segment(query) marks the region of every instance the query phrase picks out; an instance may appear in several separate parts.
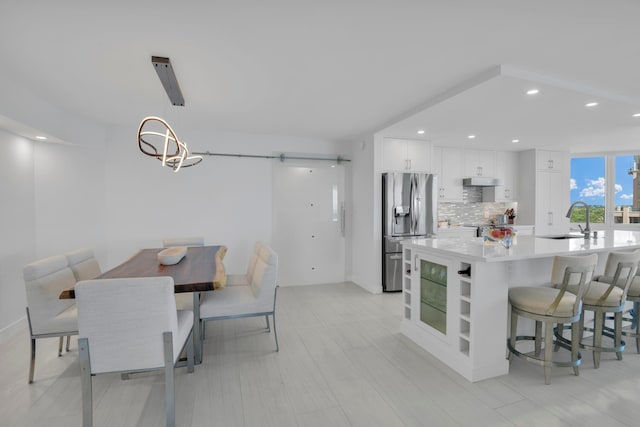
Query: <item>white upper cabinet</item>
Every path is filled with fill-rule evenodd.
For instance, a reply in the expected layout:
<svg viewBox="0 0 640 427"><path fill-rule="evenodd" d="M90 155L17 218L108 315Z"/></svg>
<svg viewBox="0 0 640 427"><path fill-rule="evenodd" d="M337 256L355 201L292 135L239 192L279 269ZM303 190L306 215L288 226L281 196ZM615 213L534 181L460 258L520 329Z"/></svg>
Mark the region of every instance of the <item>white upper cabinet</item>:
<svg viewBox="0 0 640 427"><path fill-rule="evenodd" d="M556 171L561 171L565 168L565 164L567 157L567 153L563 152L544 150L536 150L536 166L537 170Z"/></svg>
<svg viewBox="0 0 640 427"><path fill-rule="evenodd" d="M408 172L432 172L432 144L427 141L389 138L384 138L383 143L383 171Z"/></svg>
<svg viewBox="0 0 640 427"><path fill-rule="evenodd" d="M434 163L433 173L438 175L438 193L440 201L449 202L459 202L463 200L463 190L462 181L463 165L461 159L464 151L460 148L440 147L434 147L433 151L434 153Z"/></svg>
<svg viewBox="0 0 640 427"><path fill-rule="evenodd" d="M513 202L518 201L518 196L517 192L518 184L518 152L498 151L495 154L495 173L494 177L501 180L503 185L495 187L489 187L483 188L483 200L487 201L504 202Z"/></svg>
<svg viewBox="0 0 640 427"><path fill-rule="evenodd" d="M564 216L570 204L569 191L569 178L568 153L543 150L528 150L519 153L520 162L518 172L520 178L519 185L517 224L535 225L535 235L561 234L569 231L569 220Z"/></svg>
<svg viewBox="0 0 640 427"><path fill-rule="evenodd" d="M495 151L485 150L474 150L464 149L464 177L494 177L495 171Z"/></svg>
<svg viewBox="0 0 640 427"><path fill-rule="evenodd" d="M565 216L568 206L568 195L569 191L564 174L545 171L539 171L536 176L536 191L535 198L536 202L535 217L535 230L537 235L558 234L562 234L568 232L569 224Z"/></svg>

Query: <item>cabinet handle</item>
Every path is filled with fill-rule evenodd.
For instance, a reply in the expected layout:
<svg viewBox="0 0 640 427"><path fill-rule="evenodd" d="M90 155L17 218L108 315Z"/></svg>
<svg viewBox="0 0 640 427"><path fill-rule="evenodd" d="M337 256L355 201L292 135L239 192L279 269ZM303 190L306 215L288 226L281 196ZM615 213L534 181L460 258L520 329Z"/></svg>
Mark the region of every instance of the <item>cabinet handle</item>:
<svg viewBox="0 0 640 427"><path fill-rule="evenodd" d="M411 159L409 159L407 160L408 164L408 170L411 170L412 168Z"/></svg>
<svg viewBox="0 0 640 427"><path fill-rule="evenodd" d="M416 255L418 254L414 255L414 271L418 271L418 255Z"/></svg>

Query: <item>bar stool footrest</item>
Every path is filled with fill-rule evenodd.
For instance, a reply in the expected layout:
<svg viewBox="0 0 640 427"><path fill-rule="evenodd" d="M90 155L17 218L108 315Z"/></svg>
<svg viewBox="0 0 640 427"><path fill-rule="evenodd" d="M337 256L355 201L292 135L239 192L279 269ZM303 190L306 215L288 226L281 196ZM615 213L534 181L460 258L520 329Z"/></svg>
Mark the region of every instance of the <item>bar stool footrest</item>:
<svg viewBox="0 0 640 427"><path fill-rule="evenodd" d="M577 367L580 366L582 360L582 356L579 352L576 360L564 361L546 361L542 358L528 355L519 351L511 345L510 340L507 338L507 346L510 353L520 358L541 366L573 367ZM536 341L536 336L516 336L516 343L519 341ZM563 342L559 345L565 348L567 348ZM554 346L556 343L554 340Z"/></svg>
<svg viewBox="0 0 640 427"><path fill-rule="evenodd" d="M621 346L605 347L606 346L595 347L588 344L580 343L580 348L586 350L602 352L621 352L625 350L626 345L625 341L621 341ZM615 340L615 336L612 329L608 327L604 327L603 330L602 335ZM583 330L590 332L595 332L593 328L589 327L584 327Z"/></svg>

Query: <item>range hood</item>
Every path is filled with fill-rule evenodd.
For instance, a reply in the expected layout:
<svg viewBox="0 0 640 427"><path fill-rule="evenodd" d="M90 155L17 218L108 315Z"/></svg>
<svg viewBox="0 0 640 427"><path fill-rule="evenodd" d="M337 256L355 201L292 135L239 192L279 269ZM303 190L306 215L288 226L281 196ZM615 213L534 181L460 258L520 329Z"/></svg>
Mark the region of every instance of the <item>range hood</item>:
<svg viewBox="0 0 640 427"><path fill-rule="evenodd" d="M463 178L463 186L482 187L492 187L499 186L504 184L501 179L485 177L474 177L470 178Z"/></svg>

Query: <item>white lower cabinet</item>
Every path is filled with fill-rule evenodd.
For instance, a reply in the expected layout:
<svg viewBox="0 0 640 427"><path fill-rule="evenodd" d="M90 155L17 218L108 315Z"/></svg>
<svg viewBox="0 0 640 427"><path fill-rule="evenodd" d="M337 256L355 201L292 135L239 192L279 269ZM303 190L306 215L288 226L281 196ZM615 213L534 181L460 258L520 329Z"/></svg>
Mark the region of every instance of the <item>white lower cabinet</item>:
<svg viewBox="0 0 640 427"><path fill-rule="evenodd" d="M506 270L498 263L476 262L455 257L446 257L405 246L403 252L405 271L403 290L403 311L402 332L410 338L470 381L476 381L508 373L508 364L505 359L507 326L506 298L507 290ZM490 330L483 325L500 323L501 328ZM485 289L476 289L483 283L492 283Z"/></svg>
<svg viewBox="0 0 640 427"><path fill-rule="evenodd" d="M477 227L471 227L459 226L461 227L441 228L437 229L437 238L472 238L476 237L477 231Z"/></svg>

